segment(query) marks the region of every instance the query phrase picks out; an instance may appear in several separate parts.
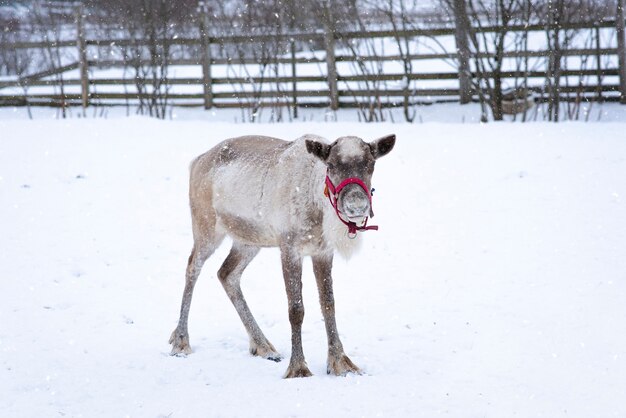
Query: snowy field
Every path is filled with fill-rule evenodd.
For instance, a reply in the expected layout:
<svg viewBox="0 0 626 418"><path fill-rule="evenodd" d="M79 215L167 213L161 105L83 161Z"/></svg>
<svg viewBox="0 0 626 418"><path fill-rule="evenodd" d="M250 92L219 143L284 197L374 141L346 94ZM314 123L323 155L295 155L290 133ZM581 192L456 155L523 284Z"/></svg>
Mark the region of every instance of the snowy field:
<svg viewBox="0 0 626 418"><path fill-rule="evenodd" d="M0 121L0 417L378 417L625 417L626 409L626 123L507 124L377 124L337 123L245 124L191 120L157 121L145 118L15 120L5 110ZM376 165L374 208L379 232L366 232L364 249L350 261L336 260L334 269L337 319L346 352L366 373L341 377L326 376L326 338L309 260L303 276L306 313L303 329L304 351L314 378L282 380L288 362L275 363L250 356L245 331L215 275L228 250L227 242L206 264L196 288L190 319L190 339L195 352L186 358L170 357L167 341L177 321L187 259L192 243L187 198L189 160L224 138L252 133L292 138L311 132L330 138L353 133L369 140L394 131L399 139L394 151ZM255 259L243 277L244 292L262 329L284 357L290 355L290 330L278 252L267 248Z"/></svg>

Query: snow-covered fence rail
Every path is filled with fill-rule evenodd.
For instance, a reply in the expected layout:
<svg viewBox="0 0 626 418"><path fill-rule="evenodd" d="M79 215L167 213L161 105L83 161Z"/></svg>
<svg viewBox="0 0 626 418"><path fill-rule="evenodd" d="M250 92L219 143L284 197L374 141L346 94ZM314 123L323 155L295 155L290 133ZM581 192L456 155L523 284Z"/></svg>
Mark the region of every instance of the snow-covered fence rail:
<svg viewBox="0 0 626 418"><path fill-rule="evenodd" d="M459 75L453 28L391 30L224 36L209 36L202 26L197 36L163 39L86 38L79 19L76 40L37 41L0 44L0 48L25 49L55 49L67 51L74 58L70 64L15 78L5 77L0 80L0 104L69 105L131 105L154 97L157 90L168 103L182 106L233 107L252 109L251 115L261 107L279 108L304 106L317 107L382 107L440 101L459 100ZM569 81L558 90L565 100L617 100L626 97L619 80L620 70L614 20L597 23L573 23L552 28L542 25L514 25L507 28L510 33L525 32L535 39L530 48L505 50L501 57L511 63L516 59L532 60L532 65L521 68L506 64L500 73L483 72L480 77L496 77L509 81L509 87L519 87L518 80L524 79L524 90L537 92L540 98L548 79L553 76L545 64L552 53L540 40L547 30L576 30L589 35L561 50L559 55L566 63L558 74ZM161 77L156 88L145 69L155 65L155 43L168 54L159 58L160 72L151 73L152 77ZM472 60L494 58L489 50L474 52ZM406 39L410 47L404 51L394 48L394 39ZM500 31L498 26L484 26L475 30L483 33ZM401 71L403 61L412 62L411 73ZM586 42L593 35L596 43ZM127 55L130 50L136 51L134 56ZM137 84L141 75L144 85Z"/></svg>

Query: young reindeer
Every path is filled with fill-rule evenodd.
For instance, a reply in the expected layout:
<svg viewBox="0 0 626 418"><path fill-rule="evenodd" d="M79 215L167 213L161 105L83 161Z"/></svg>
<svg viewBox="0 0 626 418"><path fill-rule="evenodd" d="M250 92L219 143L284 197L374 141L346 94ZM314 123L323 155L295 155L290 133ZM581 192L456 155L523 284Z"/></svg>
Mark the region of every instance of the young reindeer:
<svg viewBox="0 0 626 418"><path fill-rule="evenodd" d="M194 286L204 263L227 235L233 239L232 249L217 274L227 294L237 311L250 338L250 354L280 362L281 356L261 331L244 298L240 286L242 272L263 247L279 247L288 301L289 318L292 330L292 354L285 378L312 376L304 359L301 337L301 327L304 315L301 280L303 256L311 256L328 340L327 374L360 373L359 368L346 356L336 326L331 272L334 250L348 258L361 241L356 232L378 227L367 225L368 217L373 216L370 187L375 161L391 151L395 143L395 134L367 143L356 137L341 137L329 145L322 137L306 135L292 142L261 136L247 136L226 140L193 161L190 170L190 199L194 244L188 263L179 322L169 341L172 345L172 355L191 353L188 332L188 317Z"/></svg>

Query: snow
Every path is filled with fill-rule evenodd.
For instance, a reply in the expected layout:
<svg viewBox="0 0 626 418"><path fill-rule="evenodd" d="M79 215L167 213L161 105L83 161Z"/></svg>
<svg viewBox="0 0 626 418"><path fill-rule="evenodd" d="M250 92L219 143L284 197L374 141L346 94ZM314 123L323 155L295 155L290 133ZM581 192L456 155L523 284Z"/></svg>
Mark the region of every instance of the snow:
<svg viewBox="0 0 626 418"><path fill-rule="evenodd" d="M181 121L201 121L214 123L233 122L249 122L254 112L254 120L258 122L292 121L315 122L359 122L362 118L361 111L357 109L342 108L337 111L321 108L298 107L298 119L293 119L287 108L274 109L270 108L248 109L214 109L207 111L201 108L190 108L171 106L167 111L166 118ZM433 122L454 123L480 123L481 107L477 102L461 106L451 101L451 103L435 103L416 106L410 109L415 112L415 122L420 124ZM579 112L580 121L599 122L626 122L626 107L614 102L581 102ZM36 107L10 107L0 108L0 120L7 118L15 120L29 120L29 111L34 119L57 119L61 117L60 108ZM116 119L125 116L136 114L136 106L125 106L109 107L91 106L83 113L90 118ZM547 121L547 103L537 105L528 111L527 122ZM381 109L379 113L383 121L400 122L405 120L402 108ZM561 103L561 120L567 120L571 117L575 117L576 103ZM66 111L70 118L78 118L83 117L82 107L67 107ZM507 115L503 118L507 121L522 121L522 114L515 117ZM569 111L575 116L567 116Z"/></svg>
<svg viewBox="0 0 626 418"><path fill-rule="evenodd" d="M0 405L1 416L144 416L197 417L203 416L340 417L348 416L617 417L625 416L626 370L626 258L626 148L624 123L441 124L359 124L345 121L272 124L240 124L194 119L162 121L140 118L20 120L4 109L0 114ZM176 325L187 259L192 242L187 199L188 166L191 159L227 137L254 133L292 139L309 132L331 139L351 134L371 140L393 132L398 136L395 150L376 164L374 204L379 231L368 231L361 252L347 262L337 256L334 268L337 321L346 352L366 374L337 377L326 376L326 338L310 263L305 261L303 345L314 378L282 380L288 361L276 363L249 356L246 333L215 275L229 248L226 242L205 266L196 289L190 315L190 340L195 353L185 358L169 357L168 337ZM277 249L264 249L243 275L243 290L262 330L288 360L291 337Z"/></svg>

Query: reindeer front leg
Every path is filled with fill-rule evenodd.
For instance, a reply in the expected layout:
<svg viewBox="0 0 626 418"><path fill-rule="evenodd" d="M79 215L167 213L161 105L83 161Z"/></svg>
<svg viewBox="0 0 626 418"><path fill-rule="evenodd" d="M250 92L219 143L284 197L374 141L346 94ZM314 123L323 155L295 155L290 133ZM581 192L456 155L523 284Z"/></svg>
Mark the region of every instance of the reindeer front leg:
<svg viewBox="0 0 626 418"><path fill-rule="evenodd" d="M289 318L292 330L292 352L289 366L284 376L286 378L304 377L313 376L306 364L303 352L301 334L301 329L304 316L304 307L302 297L302 256L293 250L293 246L288 245L281 246L281 256L283 272L288 300Z"/></svg>
<svg viewBox="0 0 626 418"><path fill-rule="evenodd" d="M331 252L330 254L317 256L312 257L313 266L318 288L321 308L325 323L328 341L328 351L327 374L344 375L348 373L360 373L360 369L345 355L338 333L335 318L335 310L331 271L332 269L333 256Z"/></svg>

